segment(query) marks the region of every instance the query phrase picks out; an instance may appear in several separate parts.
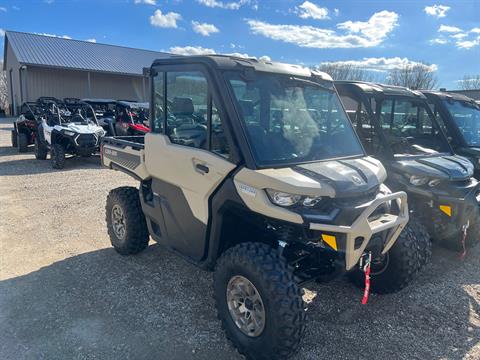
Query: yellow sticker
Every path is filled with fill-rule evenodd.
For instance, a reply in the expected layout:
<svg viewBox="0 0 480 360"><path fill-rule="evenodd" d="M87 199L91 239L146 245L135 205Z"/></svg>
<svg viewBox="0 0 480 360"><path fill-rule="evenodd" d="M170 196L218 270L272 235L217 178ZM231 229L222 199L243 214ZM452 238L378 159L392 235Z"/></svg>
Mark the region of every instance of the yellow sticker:
<svg viewBox="0 0 480 360"><path fill-rule="evenodd" d="M442 212L443 212L450 217L452 216L452 210L451 206L445 205L440 205L439 207Z"/></svg>
<svg viewBox="0 0 480 360"><path fill-rule="evenodd" d="M337 246L336 237L332 235L322 234L322 238L325 243L326 243L336 251L337 251Z"/></svg>

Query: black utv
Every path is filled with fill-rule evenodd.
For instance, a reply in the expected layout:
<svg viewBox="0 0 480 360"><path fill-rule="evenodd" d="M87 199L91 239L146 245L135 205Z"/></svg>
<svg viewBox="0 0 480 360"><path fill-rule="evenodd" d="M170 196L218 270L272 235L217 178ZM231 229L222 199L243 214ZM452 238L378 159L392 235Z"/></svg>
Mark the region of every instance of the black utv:
<svg viewBox="0 0 480 360"><path fill-rule="evenodd" d="M480 178L480 104L478 104L472 99L461 94L443 92L427 91L422 91L436 117L439 124L445 132L450 143L456 153L466 157L474 164L475 170L475 178Z"/></svg>
<svg viewBox="0 0 480 360"><path fill-rule="evenodd" d="M394 191L404 190L408 195L411 221L418 221L426 228L432 239L451 249L464 250L478 242L480 226L479 221L480 184L473 177L473 166L468 159L454 154L443 131L437 122L423 94L406 88L361 82L344 82L340 81L335 84L346 109L367 152L381 160L387 169L388 177L386 184Z"/></svg>
<svg viewBox="0 0 480 360"><path fill-rule="evenodd" d="M40 124L41 120L40 118L42 114L41 106L34 102L26 102L21 107L20 115L14 122L14 128L11 132L11 146L17 148L19 152L28 152L28 146L34 144L37 132L38 125Z"/></svg>

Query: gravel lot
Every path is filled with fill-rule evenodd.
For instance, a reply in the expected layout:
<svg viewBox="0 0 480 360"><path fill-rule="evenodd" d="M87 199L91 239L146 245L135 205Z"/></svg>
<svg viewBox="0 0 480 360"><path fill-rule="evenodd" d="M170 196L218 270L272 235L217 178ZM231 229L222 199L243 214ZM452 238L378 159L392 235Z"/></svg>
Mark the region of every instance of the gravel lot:
<svg viewBox="0 0 480 360"><path fill-rule="evenodd" d="M36 161L32 152L21 155L10 147L11 122L2 118L0 128L0 359L237 359L241 358L226 340L218 322L211 297L211 274L197 268L155 244L136 257L121 257L111 248L107 236L104 218L105 199L109 190L122 185L136 185L135 181L123 174L101 168L98 158L68 160L65 170L53 171L49 161ZM456 254L436 249L433 261L409 288L395 295L371 297L367 307L360 304L361 292L343 279L324 285L315 285L308 289L315 299L310 303L308 329L297 359L480 359L480 247L469 253L463 263Z"/></svg>

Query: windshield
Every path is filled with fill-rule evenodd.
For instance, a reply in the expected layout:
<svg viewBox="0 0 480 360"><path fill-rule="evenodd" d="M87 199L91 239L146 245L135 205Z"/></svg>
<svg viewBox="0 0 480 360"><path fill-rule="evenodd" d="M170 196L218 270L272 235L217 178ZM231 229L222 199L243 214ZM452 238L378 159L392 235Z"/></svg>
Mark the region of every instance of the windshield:
<svg viewBox="0 0 480 360"><path fill-rule="evenodd" d="M234 93L241 118L245 126L248 140L256 161L260 166L307 162L329 159L364 155L364 153L358 139L333 87L327 88L314 81L273 74L257 74L254 80L247 80L242 78L237 74L229 75L229 81Z"/></svg>
<svg viewBox="0 0 480 360"><path fill-rule="evenodd" d="M427 104L421 101L397 98L387 98L381 102L379 121L385 138L395 157L426 155L431 155L450 152L447 141L439 129L437 124L427 110Z"/></svg>
<svg viewBox="0 0 480 360"><path fill-rule="evenodd" d="M445 105L455 123L463 137L465 142L469 146L480 146L480 106L472 104L467 102L461 101L443 100Z"/></svg>

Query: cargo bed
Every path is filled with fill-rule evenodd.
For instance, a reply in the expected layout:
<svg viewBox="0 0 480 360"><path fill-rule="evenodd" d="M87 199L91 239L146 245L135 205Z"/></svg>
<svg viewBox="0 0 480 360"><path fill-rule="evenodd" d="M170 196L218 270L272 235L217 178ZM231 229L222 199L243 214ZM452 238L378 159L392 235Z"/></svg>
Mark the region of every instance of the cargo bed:
<svg viewBox="0 0 480 360"><path fill-rule="evenodd" d="M117 136L115 137L107 137L102 140L101 152L102 164L110 169L119 170L128 174L139 180L143 180L147 178L148 174L145 167L144 156L144 136Z"/></svg>

